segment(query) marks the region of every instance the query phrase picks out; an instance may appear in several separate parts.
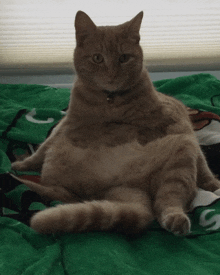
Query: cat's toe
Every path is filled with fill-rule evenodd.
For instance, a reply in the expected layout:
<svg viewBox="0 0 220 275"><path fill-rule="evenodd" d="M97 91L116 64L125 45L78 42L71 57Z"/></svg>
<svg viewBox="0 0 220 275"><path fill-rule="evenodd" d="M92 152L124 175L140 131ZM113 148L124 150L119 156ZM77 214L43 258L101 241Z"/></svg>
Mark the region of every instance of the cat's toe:
<svg viewBox="0 0 220 275"><path fill-rule="evenodd" d="M182 213L169 213L165 215L164 215L161 221L161 225L162 227L176 235L185 235L189 233L190 232L191 224L190 220L186 214Z"/></svg>

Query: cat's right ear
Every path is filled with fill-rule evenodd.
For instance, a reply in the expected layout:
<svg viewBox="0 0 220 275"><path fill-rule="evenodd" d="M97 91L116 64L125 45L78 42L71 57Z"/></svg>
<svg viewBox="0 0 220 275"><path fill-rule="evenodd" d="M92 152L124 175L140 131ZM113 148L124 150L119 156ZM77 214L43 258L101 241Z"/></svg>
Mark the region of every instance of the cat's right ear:
<svg viewBox="0 0 220 275"><path fill-rule="evenodd" d="M140 13L136 15L133 19L126 23L127 24L128 24L129 35L133 38L136 43L139 43L140 37L139 31L140 31L141 24L143 17L143 11L140 12Z"/></svg>
<svg viewBox="0 0 220 275"><path fill-rule="evenodd" d="M75 23L76 39L77 45L80 46L82 45L87 36L96 31L97 27L87 14L81 11L78 11L75 18Z"/></svg>

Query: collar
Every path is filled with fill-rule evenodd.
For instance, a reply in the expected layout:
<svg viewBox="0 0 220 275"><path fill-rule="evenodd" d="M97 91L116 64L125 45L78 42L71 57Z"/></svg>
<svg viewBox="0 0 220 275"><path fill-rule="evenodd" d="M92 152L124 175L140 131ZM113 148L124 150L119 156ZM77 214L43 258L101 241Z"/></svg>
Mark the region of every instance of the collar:
<svg viewBox="0 0 220 275"><path fill-rule="evenodd" d="M106 90L102 91L107 95L107 102L111 104L114 103L114 100L116 96L123 96L127 94L132 90L129 89L127 90L111 91Z"/></svg>

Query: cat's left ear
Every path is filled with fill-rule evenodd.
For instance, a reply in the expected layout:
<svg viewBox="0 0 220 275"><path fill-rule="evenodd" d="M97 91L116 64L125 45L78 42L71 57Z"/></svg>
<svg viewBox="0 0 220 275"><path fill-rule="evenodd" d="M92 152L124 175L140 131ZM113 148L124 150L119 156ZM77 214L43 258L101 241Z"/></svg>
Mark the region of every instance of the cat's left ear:
<svg viewBox="0 0 220 275"><path fill-rule="evenodd" d="M78 11L75 18L75 23L76 37L77 45L81 46L86 37L96 31L96 26L89 16L85 13L81 11Z"/></svg>
<svg viewBox="0 0 220 275"><path fill-rule="evenodd" d="M129 36L131 36L134 40L135 38L136 43L139 43L140 37L139 33L141 25L141 24L143 17L143 11L142 11L136 15L133 19L126 23L128 27Z"/></svg>

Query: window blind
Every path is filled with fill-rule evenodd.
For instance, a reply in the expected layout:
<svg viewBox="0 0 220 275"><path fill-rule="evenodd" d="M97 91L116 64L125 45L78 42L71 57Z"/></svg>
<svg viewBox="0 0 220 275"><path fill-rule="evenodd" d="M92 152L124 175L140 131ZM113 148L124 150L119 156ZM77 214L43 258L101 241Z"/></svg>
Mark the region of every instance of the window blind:
<svg viewBox="0 0 220 275"><path fill-rule="evenodd" d="M142 10L145 11L141 29L141 44L143 48L145 61L150 71L160 71L194 69L220 69L220 0L142 0L91 0L37 0L0 0L0 69L2 74L37 73L52 72L57 73L72 73L72 66L73 50L75 46L75 37L74 22L76 11L81 10L87 13L97 25L116 25L129 20Z"/></svg>

